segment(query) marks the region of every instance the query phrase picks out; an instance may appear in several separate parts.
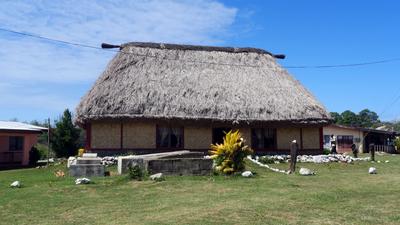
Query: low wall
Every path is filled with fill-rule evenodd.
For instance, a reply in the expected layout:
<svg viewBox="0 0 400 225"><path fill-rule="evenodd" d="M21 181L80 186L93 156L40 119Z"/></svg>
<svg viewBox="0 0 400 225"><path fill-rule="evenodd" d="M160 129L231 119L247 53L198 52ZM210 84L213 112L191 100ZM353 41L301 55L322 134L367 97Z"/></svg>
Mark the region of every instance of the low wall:
<svg viewBox="0 0 400 225"><path fill-rule="evenodd" d="M163 173L167 175L209 175L212 170L212 160L203 158L203 154L198 152L192 152L184 150L185 151L179 151L164 153L149 154L143 155L126 156L118 158L118 173L123 174L128 173L129 169L132 165L137 165L147 172L151 174L158 173Z"/></svg>
<svg viewBox="0 0 400 225"><path fill-rule="evenodd" d="M87 177L100 176L104 176L105 169L103 165L99 164L95 165L83 165L76 164L74 165L70 165L69 169L70 175L70 176L77 177Z"/></svg>
<svg viewBox="0 0 400 225"><path fill-rule="evenodd" d="M161 173L168 175L210 175L212 170L213 163L211 159L199 158L179 158L175 159L160 159L152 160L148 161L148 165L147 169L150 174Z"/></svg>

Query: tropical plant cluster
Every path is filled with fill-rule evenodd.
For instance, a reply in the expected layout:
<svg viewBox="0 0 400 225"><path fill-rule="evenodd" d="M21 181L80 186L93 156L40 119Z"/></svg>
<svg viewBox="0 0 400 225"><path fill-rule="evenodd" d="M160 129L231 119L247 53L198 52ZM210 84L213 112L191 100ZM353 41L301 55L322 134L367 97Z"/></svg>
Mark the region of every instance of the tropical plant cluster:
<svg viewBox="0 0 400 225"><path fill-rule="evenodd" d="M245 167L245 163L244 159L249 155L253 153L252 149L245 144L245 140L243 139L241 134L238 130L234 131L230 130L223 139L223 144L212 144L210 152L211 157L214 161L214 167L216 171L225 174L234 174L232 173L243 171Z"/></svg>

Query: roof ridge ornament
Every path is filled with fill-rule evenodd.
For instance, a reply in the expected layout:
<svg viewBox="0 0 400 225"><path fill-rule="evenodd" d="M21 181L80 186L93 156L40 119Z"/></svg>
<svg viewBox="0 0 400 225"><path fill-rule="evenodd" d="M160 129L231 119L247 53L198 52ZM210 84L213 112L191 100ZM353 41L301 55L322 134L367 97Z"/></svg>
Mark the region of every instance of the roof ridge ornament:
<svg viewBox="0 0 400 225"><path fill-rule="evenodd" d="M147 42L130 42L119 45L116 45L104 43L100 46L103 48L120 48L120 50L127 46L146 48L171 49L180 50L206 51L216 51L232 53L251 53L266 54L271 56L277 59L285 59L285 54L272 54L272 53L260 48L248 47L226 47L214 46L198 45L176 44L163 43Z"/></svg>

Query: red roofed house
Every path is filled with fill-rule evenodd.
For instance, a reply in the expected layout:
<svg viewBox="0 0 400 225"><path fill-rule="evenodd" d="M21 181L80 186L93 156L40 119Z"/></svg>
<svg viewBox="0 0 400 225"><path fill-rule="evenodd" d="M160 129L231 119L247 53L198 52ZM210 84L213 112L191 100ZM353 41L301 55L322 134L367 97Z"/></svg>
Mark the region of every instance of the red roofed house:
<svg viewBox="0 0 400 225"><path fill-rule="evenodd" d="M32 147L37 143L38 135L47 130L47 128L32 125L19 122L5 121L0 121L0 166L25 166L29 164L29 152Z"/></svg>

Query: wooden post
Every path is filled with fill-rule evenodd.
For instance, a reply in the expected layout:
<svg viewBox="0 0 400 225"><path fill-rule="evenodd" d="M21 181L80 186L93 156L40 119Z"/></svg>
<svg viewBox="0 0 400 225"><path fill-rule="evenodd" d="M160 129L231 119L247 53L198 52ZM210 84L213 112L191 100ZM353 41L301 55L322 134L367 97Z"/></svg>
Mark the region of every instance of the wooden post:
<svg viewBox="0 0 400 225"><path fill-rule="evenodd" d="M293 140L290 146L290 157L291 155L290 162L290 167L289 169L290 173L294 173L296 168L297 157L298 145L296 140Z"/></svg>
<svg viewBox="0 0 400 225"><path fill-rule="evenodd" d="M47 142L48 151L47 152L47 166L49 165L49 161L50 149L50 118L48 118L48 124L47 128L48 127Z"/></svg>
<svg viewBox="0 0 400 225"><path fill-rule="evenodd" d="M369 146L369 150L371 155L371 161L375 161L375 148L373 143L372 142Z"/></svg>

